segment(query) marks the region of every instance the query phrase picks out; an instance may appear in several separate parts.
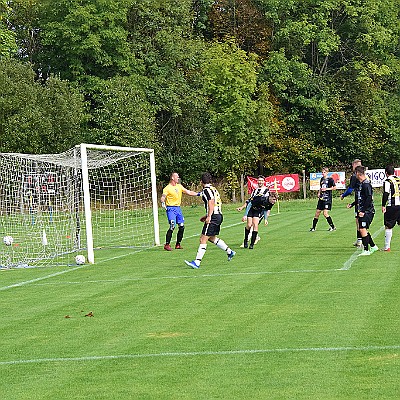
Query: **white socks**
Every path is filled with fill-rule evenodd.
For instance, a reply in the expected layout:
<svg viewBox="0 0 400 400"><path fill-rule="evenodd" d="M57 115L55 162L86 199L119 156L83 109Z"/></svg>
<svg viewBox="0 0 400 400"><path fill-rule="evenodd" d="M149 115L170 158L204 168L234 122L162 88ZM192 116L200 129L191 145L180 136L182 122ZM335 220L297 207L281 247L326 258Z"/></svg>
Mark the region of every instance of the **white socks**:
<svg viewBox="0 0 400 400"><path fill-rule="evenodd" d="M385 249L391 248L390 247L392 235L392 229L385 229Z"/></svg>

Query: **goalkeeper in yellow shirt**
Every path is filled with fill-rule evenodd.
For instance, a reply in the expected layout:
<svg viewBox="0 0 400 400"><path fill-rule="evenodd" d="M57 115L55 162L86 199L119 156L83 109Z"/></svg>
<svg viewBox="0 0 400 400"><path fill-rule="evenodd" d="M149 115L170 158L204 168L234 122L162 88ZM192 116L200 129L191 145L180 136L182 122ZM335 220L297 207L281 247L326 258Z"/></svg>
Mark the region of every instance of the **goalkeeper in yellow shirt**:
<svg viewBox="0 0 400 400"><path fill-rule="evenodd" d="M189 190L184 187L179 183L180 180L179 173L173 172L170 177L170 182L164 189L160 200L163 208L165 209L169 224L169 228L166 234L166 241L164 247L165 250L169 251L173 250L170 244L175 227L178 226L177 238L176 242L175 249L182 249L181 242L183 238L184 230L184 217L181 210L181 205L182 193L197 197L199 193Z"/></svg>

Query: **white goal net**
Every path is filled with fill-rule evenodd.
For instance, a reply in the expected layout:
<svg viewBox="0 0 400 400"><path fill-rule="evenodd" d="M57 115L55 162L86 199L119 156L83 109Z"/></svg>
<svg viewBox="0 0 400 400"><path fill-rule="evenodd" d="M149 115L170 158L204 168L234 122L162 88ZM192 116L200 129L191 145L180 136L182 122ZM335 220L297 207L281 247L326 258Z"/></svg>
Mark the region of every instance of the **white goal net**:
<svg viewBox="0 0 400 400"><path fill-rule="evenodd" d="M90 263L94 263L94 253L96 249L140 248L159 244L158 218L154 158L154 150L122 147L83 144L61 154L34 155L13 153L0 153L0 234L2 240L0 244L0 268L25 267L75 263L75 254L84 254Z"/></svg>

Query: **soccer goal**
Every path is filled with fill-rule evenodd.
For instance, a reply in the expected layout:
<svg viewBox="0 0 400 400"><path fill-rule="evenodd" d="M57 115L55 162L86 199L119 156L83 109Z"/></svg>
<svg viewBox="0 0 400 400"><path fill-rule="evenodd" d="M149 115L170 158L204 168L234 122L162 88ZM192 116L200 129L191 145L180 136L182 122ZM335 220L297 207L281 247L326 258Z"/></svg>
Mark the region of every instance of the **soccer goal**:
<svg viewBox="0 0 400 400"><path fill-rule="evenodd" d="M95 249L128 248L141 248L160 244L159 232L154 151L150 149L82 144L63 153L38 155L11 153L0 153L0 227L3 239L0 254L0 267L4 268L46 265L72 259L79 252L86 253L88 262L94 263Z"/></svg>

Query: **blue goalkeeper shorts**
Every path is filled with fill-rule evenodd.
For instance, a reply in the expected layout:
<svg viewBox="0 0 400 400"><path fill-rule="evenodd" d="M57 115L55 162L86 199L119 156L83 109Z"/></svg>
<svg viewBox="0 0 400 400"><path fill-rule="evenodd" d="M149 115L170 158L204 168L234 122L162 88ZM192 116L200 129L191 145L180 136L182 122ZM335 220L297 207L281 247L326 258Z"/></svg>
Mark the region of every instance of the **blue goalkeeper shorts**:
<svg viewBox="0 0 400 400"><path fill-rule="evenodd" d="M168 206L166 207L166 211L167 217L169 222L172 221L176 222L177 225L182 224L184 223L184 219L180 206Z"/></svg>

